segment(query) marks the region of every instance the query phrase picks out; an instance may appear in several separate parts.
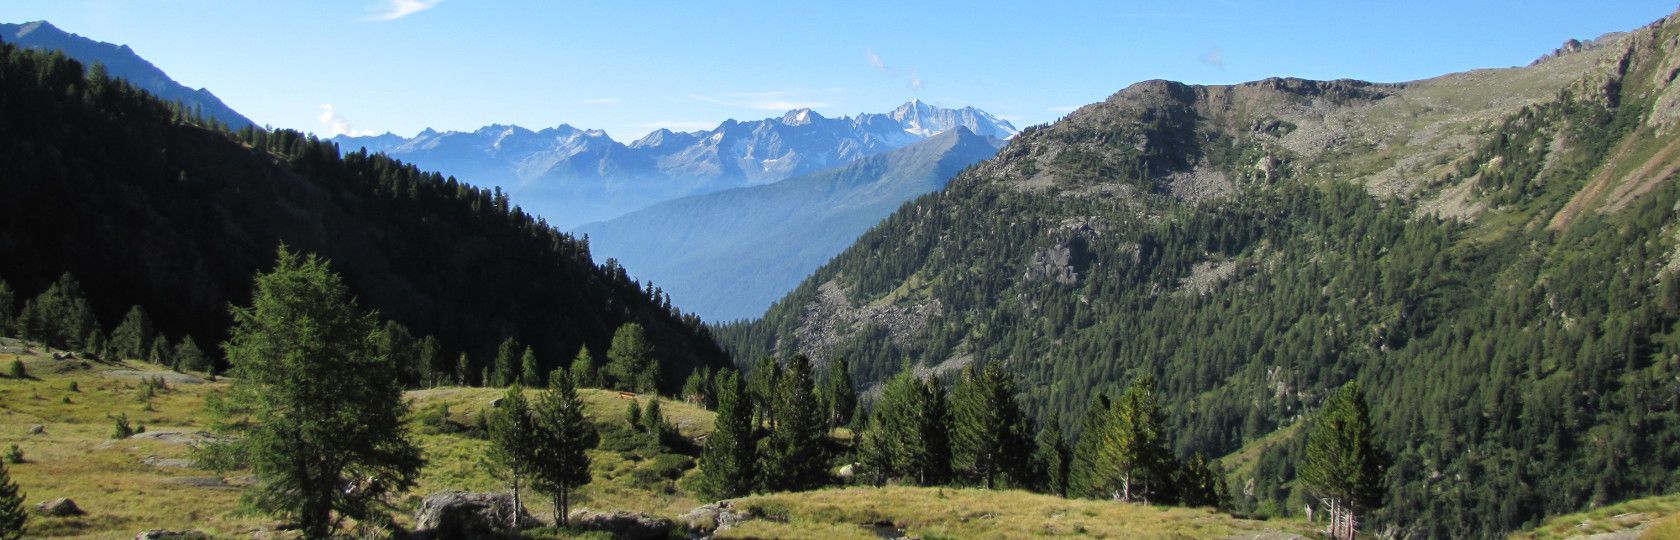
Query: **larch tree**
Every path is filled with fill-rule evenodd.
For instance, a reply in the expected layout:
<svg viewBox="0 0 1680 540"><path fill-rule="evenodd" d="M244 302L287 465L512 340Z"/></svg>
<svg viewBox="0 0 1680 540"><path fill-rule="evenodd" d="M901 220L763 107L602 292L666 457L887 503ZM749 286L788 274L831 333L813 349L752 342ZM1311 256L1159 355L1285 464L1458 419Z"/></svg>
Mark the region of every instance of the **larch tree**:
<svg viewBox="0 0 1680 540"><path fill-rule="evenodd" d="M1390 459L1377 444L1367 405L1360 384L1356 381L1346 384L1329 397L1315 418L1308 436L1304 461L1299 466L1298 477L1309 491L1329 501L1333 538L1352 538L1355 532L1358 514L1383 506L1383 488Z"/></svg>
<svg viewBox="0 0 1680 540"><path fill-rule="evenodd" d="M601 387L594 359L587 345L583 345L580 349L570 365L569 371L576 385L583 387Z"/></svg>
<svg viewBox="0 0 1680 540"><path fill-rule="evenodd" d="M484 384L500 387L520 383L519 373L520 367L518 363L520 351L519 343L511 337L504 340L499 346L493 365L492 379Z"/></svg>
<svg viewBox="0 0 1680 540"><path fill-rule="evenodd" d="M714 500L743 496L750 493L758 478L756 470L759 464L751 398L737 371L724 369L715 378L719 395L714 430L707 439L701 455L698 488L703 497Z"/></svg>
<svg viewBox="0 0 1680 540"><path fill-rule="evenodd" d="M594 427L585 416L575 382L568 370L556 369L550 375L547 388L539 395L533 410L537 435L533 480L536 488L550 495L555 502L555 523L564 527L573 497L578 490L591 482L589 449L595 445L597 435Z"/></svg>
<svg viewBox="0 0 1680 540"><path fill-rule="evenodd" d="M257 481L246 492L250 505L296 524L307 538L331 537L348 517L360 523L386 522L386 498L413 486L424 459L401 420L407 409L402 399L398 366L378 350L379 327L374 314L360 310L339 276L330 270L328 262L315 256L303 257L280 247L274 270L257 276L250 306L234 308L230 338L223 344L231 369L232 387L208 401L214 429L227 437L202 448L202 461L220 469L247 465Z"/></svg>
<svg viewBox="0 0 1680 540"><path fill-rule="evenodd" d="M505 392L503 396L493 407L487 420L489 438L492 444L486 465L493 475L504 478L509 482L514 506L509 527L517 530L519 526L518 517L523 508L522 487L535 470L538 462L537 450L539 444L535 423L529 403L525 396L521 385L514 383Z"/></svg>

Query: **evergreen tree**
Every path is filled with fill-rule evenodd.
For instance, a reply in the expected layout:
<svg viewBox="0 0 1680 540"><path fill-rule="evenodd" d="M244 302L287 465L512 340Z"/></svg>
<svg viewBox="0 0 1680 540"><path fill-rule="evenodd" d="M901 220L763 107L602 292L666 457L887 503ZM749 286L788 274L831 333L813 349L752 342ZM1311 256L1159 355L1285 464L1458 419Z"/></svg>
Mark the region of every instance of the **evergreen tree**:
<svg viewBox="0 0 1680 540"><path fill-rule="evenodd" d="M178 370L204 372L208 371L210 366L204 354L190 335L184 335L176 348L174 358L174 365Z"/></svg>
<svg viewBox="0 0 1680 540"><path fill-rule="evenodd" d="M1116 460L1104 444L1105 438L1103 434L1111 428L1112 403L1106 395L1099 393L1086 408L1081 424L1080 435L1073 448L1067 486L1068 496L1086 498L1108 498L1112 496L1110 480L1114 475L1113 466Z"/></svg>
<svg viewBox="0 0 1680 540"><path fill-rule="evenodd" d="M0 540L21 540L26 531L25 524L28 516L24 504L25 494L21 493L18 486L11 480L7 466L4 462L0 462Z"/></svg>
<svg viewBox="0 0 1680 540"><path fill-rule="evenodd" d="M540 387L546 383L543 380L543 373L539 365L534 351L530 346L526 346L521 356L521 381L524 385L535 388Z"/></svg>
<svg viewBox="0 0 1680 540"><path fill-rule="evenodd" d="M777 421L768 438L764 459L764 477L766 489L773 491L796 491L810 489L821 485L826 479L827 460L823 443L826 435L825 415L815 396L815 383L810 363L804 355L796 354L789 362L778 389L776 405Z"/></svg>
<svg viewBox="0 0 1680 540"><path fill-rule="evenodd" d="M104 357L109 356L106 354L109 347L109 343L104 334L96 324L82 340L82 351Z"/></svg>
<svg viewBox="0 0 1680 540"><path fill-rule="evenodd" d="M452 368L446 363L446 358L442 350L441 343L435 335L428 335L420 341L419 350L420 365L424 367L423 374L423 385L427 387L435 387L441 383L441 379L447 377Z"/></svg>
<svg viewBox="0 0 1680 540"><path fill-rule="evenodd" d="M538 466L539 460L537 450L540 443L530 406L524 395L522 386L516 382L508 387L503 396L494 406L487 419L489 437L492 444L488 463L494 475L508 480L513 498L514 509L509 526L515 529L519 528L518 516L523 510L522 486Z"/></svg>
<svg viewBox="0 0 1680 540"><path fill-rule="evenodd" d="M453 372L455 384L462 386L472 386L470 379L471 377L471 365L470 360L466 352L461 352L457 357Z"/></svg>
<svg viewBox="0 0 1680 540"><path fill-rule="evenodd" d="M23 334L29 338L39 340L50 346L65 349L82 347L82 339L98 324L78 280L66 272L45 291L34 299L26 303L20 321L24 328Z"/></svg>
<svg viewBox="0 0 1680 540"><path fill-rule="evenodd" d="M773 427L775 422L775 414L774 407L776 403L775 397L782 375L782 368L773 357L763 356L747 375L749 391L752 396L754 411L754 426L761 426L768 425Z"/></svg>
<svg viewBox="0 0 1680 540"><path fill-rule="evenodd" d="M716 407L713 395L711 376L709 368L702 367L691 372L689 377L685 381L680 397L689 403L708 408Z"/></svg>
<svg viewBox="0 0 1680 540"><path fill-rule="evenodd" d="M584 415L583 406L571 374L567 370L557 368L550 375L547 388L539 395L533 411L538 435L533 474L534 487L552 496L555 504L555 524L565 526L573 494L583 486L591 482L589 449L595 445L596 433L594 427Z"/></svg>
<svg viewBox="0 0 1680 540"><path fill-rule="evenodd" d="M713 434L707 438L700 460L700 477L697 486L700 495L710 501L742 496L749 493L758 480L756 469L759 462L750 394L737 371L724 369L716 377L716 384L719 394Z"/></svg>
<svg viewBox="0 0 1680 540"><path fill-rule="evenodd" d="M951 463L952 458L950 434L950 416L949 403L944 388L936 378L931 376L924 381L921 396L923 400L919 422L920 435L924 451L924 459L920 473L923 485L934 485L946 483L950 480L952 472Z"/></svg>
<svg viewBox="0 0 1680 540"><path fill-rule="evenodd" d="M878 485L894 479L905 479L920 485L933 485L943 483L948 479L950 467L950 452L944 394L936 380L918 380L907 366L890 380L876 404L860 440L859 453L867 475Z"/></svg>
<svg viewBox="0 0 1680 540"><path fill-rule="evenodd" d="M615 387L621 389L639 392L657 391L657 363L654 358L654 352L642 326L636 323L626 323L615 332L608 353L607 371Z"/></svg>
<svg viewBox="0 0 1680 540"><path fill-rule="evenodd" d="M660 401L657 396L653 396L646 407L642 411L638 428L645 434L647 446L651 451L659 452L664 450L664 445L668 428L663 416Z"/></svg>
<svg viewBox="0 0 1680 540"><path fill-rule="evenodd" d="M1305 459L1299 466L1298 477L1311 493L1330 500L1332 520L1341 512L1354 519L1363 511L1379 508L1383 505L1383 488L1390 459L1377 445L1364 395L1358 381L1346 384L1330 396L1316 416L1307 439Z"/></svg>
<svg viewBox="0 0 1680 540"><path fill-rule="evenodd" d="M146 357L146 361L163 366L173 366L177 364L174 358L174 347L171 346L167 337L160 334L152 341L152 346Z"/></svg>
<svg viewBox="0 0 1680 540"><path fill-rule="evenodd" d="M1071 458L1071 452L1066 443L1060 424L1059 415L1052 414L1037 437L1037 450L1034 461L1041 479L1040 490L1046 493L1062 497L1068 496L1068 477Z"/></svg>
<svg viewBox="0 0 1680 540"><path fill-rule="evenodd" d="M638 400L630 399L626 409L626 421L630 429L639 431L643 429L642 417L643 415L642 408Z"/></svg>
<svg viewBox="0 0 1680 540"><path fill-rule="evenodd" d="M1028 421L1015 400L1016 387L1012 376L993 363L978 373L970 367L964 370L962 379L952 394L952 466L963 475L991 490L1000 476L1017 485L1029 485L1031 477L1029 472L1033 446L1027 426Z"/></svg>
<svg viewBox="0 0 1680 540"><path fill-rule="evenodd" d="M1166 436L1153 377L1146 374L1134 382L1116 403L1111 427L1102 434L1104 444L1109 447L1118 484L1116 498L1123 501L1147 501L1159 497L1163 502L1171 500L1171 476L1177 467L1174 458L1166 447Z"/></svg>
<svg viewBox="0 0 1680 540"><path fill-rule="evenodd" d="M505 339L500 345L494 361L494 370L491 374L492 379L485 384L500 387L519 383L521 379L519 375L520 371L519 360L520 348L518 342L511 337Z"/></svg>
<svg viewBox="0 0 1680 540"><path fill-rule="evenodd" d="M1186 506L1224 508L1226 499L1224 475L1218 460L1209 460L1198 451L1181 469L1176 489L1180 498L1180 503Z"/></svg>
<svg viewBox="0 0 1680 540"><path fill-rule="evenodd" d="M111 344L118 359L144 359L150 349L151 341L154 336L154 330L149 318L140 306L135 305L128 311L123 320L113 331L111 335Z"/></svg>
<svg viewBox="0 0 1680 540"><path fill-rule="evenodd" d="M849 363L844 357L834 359L830 364L828 376L823 394L829 429L847 425L852 422L857 406L857 395L851 376Z"/></svg>
<svg viewBox="0 0 1680 540"><path fill-rule="evenodd" d="M379 342L381 354L388 356L401 370L402 381L405 386L415 387L420 385L425 369L420 365L418 344L407 327L395 321L386 321L382 328Z"/></svg>
<svg viewBox="0 0 1680 540"><path fill-rule="evenodd" d="M384 498L412 487L423 461L419 448L410 441L402 418L406 411L398 381L399 367L378 352L378 319L358 308L341 279L322 258L297 256L281 246L274 271L257 276L250 307L233 308L234 325L225 345L234 382L228 391L208 402L215 421L212 428L230 437L204 447L203 461L219 468L246 465L257 479L247 499L257 508L298 524L305 537L330 537L346 517L362 522L383 521Z"/></svg>
<svg viewBox="0 0 1680 540"><path fill-rule="evenodd" d="M17 317L15 292L4 280L0 280L0 336L9 336L13 335Z"/></svg>
<svg viewBox="0 0 1680 540"><path fill-rule="evenodd" d="M579 350L572 362L569 370L577 385L583 387L593 387L597 388L603 386L600 381L593 357L587 345L583 345Z"/></svg>

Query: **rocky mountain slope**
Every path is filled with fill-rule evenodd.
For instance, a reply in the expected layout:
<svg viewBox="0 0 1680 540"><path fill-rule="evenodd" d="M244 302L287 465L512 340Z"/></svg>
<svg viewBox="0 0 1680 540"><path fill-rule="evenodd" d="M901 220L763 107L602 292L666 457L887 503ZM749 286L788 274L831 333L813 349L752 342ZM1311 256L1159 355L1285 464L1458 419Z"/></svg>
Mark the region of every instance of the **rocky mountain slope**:
<svg viewBox="0 0 1680 540"><path fill-rule="evenodd" d="M409 139L393 135L333 138L343 149L381 152L480 186L501 188L527 209L562 228L608 219L666 200L732 188L766 184L827 169L899 148L960 126L985 137L1008 138L1017 132L1010 123L973 108L947 109L912 100L890 113L828 118L808 109L791 110L779 118L750 121L728 120L711 130L681 133L660 129L628 144L615 141L600 130L581 130L567 125L535 131L516 126L491 125L472 132L441 132L426 130Z"/></svg>
<svg viewBox="0 0 1680 540"><path fill-rule="evenodd" d="M171 79L166 73L143 58L126 45L119 45L98 41L64 31L45 21L35 21L19 24L0 24L0 41L25 48L48 51L57 51L88 66L101 63L111 76L127 80L133 85L167 101L179 102L190 110L194 110L233 129L238 129L253 125L252 121L232 109L206 89L191 89Z"/></svg>
<svg viewBox="0 0 1680 540"><path fill-rule="evenodd" d="M635 277L656 283L680 305L711 321L734 320L757 316L809 274L906 201L939 189L960 170L995 154L1002 141L978 135L960 126L906 147L862 159L837 168L761 186L746 187L668 201L604 222L583 225L574 231L587 236L596 259L614 258L634 271Z"/></svg>
<svg viewBox="0 0 1680 540"><path fill-rule="evenodd" d="M1529 67L1480 70L1401 84L1273 79L1229 86L1193 86L1164 81L1138 83L1049 126L1027 128L994 158L960 174L945 190L908 203L753 322L719 329L737 358L802 352L820 359L847 357L861 383L880 381L909 359L918 371L949 376L965 364L1000 363L1018 374L1033 415L1042 420L1059 413L1067 429L1092 398L1147 373L1160 381L1176 452L1224 455L1264 440L1253 466L1231 486L1240 507L1267 514L1293 514L1311 499L1292 482L1306 431L1298 429L1329 390L1357 378L1370 393L1381 441L1394 457L1387 503L1365 530L1434 537L1486 536L1535 524L1543 516L1672 489L1680 462L1680 340L1680 281L1675 275L1680 134L1675 133L1680 22L1671 17L1639 30L1564 50Z"/></svg>

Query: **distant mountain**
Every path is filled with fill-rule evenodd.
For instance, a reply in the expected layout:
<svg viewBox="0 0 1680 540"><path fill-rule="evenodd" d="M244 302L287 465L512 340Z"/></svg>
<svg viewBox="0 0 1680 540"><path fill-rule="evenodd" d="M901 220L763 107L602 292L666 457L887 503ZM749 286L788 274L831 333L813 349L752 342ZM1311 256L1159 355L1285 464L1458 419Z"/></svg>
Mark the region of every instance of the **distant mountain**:
<svg viewBox="0 0 1680 540"><path fill-rule="evenodd" d="M252 121L232 109L206 89L191 89L173 80L166 73L137 54L128 46L102 42L64 31L45 21L35 21L21 24L0 24L0 41L29 49L57 51L90 67L96 63L103 64L109 75L127 80L133 85L167 101L178 102L199 110L205 116L219 121L233 129L254 125Z"/></svg>
<svg viewBox="0 0 1680 540"><path fill-rule="evenodd" d="M611 256L635 271L635 277L658 285L679 304L708 320L732 320L759 316L774 301L791 291L801 280L906 201L941 188L947 180L966 167L995 155L1003 140L981 136L960 125L915 144L840 167L767 185L746 187L668 201L604 222L583 225L574 232L588 235L592 252L599 261Z"/></svg>
<svg viewBox="0 0 1680 540"><path fill-rule="evenodd" d="M535 131L518 126L492 125L470 132L440 132L428 129L409 139L390 134L361 137L340 136L332 139L347 151L364 148L396 157L483 187L500 187L520 205L561 228L608 219L669 199L733 188L765 184L831 168L903 147L961 126L981 136L1007 139L1018 132L1012 124L975 108L946 109L915 100L885 114L861 114L855 117L826 118L809 109L792 110L780 117L746 122L728 120L710 131L676 132L660 129L628 144L620 143L598 130L583 130L566 125Z"/></svg>

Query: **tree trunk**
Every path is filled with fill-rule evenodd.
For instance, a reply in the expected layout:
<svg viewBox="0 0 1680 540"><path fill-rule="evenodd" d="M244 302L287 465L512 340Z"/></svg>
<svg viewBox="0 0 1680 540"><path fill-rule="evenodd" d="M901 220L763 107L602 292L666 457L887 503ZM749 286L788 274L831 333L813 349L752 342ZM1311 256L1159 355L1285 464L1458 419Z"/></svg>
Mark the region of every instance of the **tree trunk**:
<svg viewBox="0 0 1680 540"><path fill-rule="evenodd" d="M513 508L511 509L510 516L511 527L515 530L518 530L520 524L519 519L522 507L522 503L520 487L519 475L514 474L511 481L512 489Z"/></svg>

